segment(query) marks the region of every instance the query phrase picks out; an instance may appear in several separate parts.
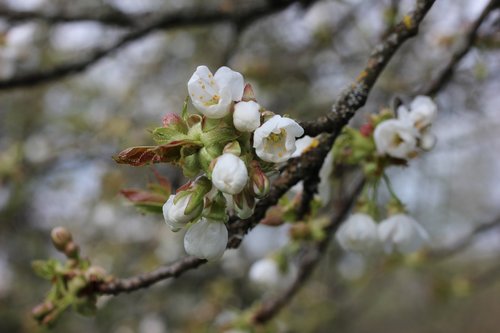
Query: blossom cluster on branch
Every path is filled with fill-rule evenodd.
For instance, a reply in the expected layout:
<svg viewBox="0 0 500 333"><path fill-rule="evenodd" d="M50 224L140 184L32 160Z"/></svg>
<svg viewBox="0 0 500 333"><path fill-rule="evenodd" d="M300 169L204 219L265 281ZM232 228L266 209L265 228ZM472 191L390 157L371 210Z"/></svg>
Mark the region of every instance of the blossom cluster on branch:
<svg viewBox="0 0 500 333"><path fill-rule="evenodd" d="M363 125L359 130L351 128L345 128L334 148L337 163L353 164L362 166L367 181L362 193L357 202L354 213L341 225L336 234L336 238L341 247L346 250L360 252L370 252L381 246L388 252L397 251L403 253L409 253L420 249L429 239L428 234L422 226L408 214L407 210L392 188L390 180L385 171L393 165L406 166L409 160L416 157L421 153L432 149L436 142L436 137L431 133L430 128L437 114L437 106L428 96L417 96L411 103L409 107L402 105L397 108L397 118L393 110L383 110L379 115L373 115L368 123ZM386 217L378 225L376 222L384 212L379 206L377 195L379 187L382 182L387 186L391 197L385 208Z"/></svg>
<svg viewBox="0 0 500 333"><path fill-rule="evenodd" d="M114 159L118 162L137 166L152 163L168 162L180 166L189 182L178 189L175 194L170 194L162 207L163 216L168 226L175 232L187 226L188 229L184 238L184 246L187 253L202 259L213 260L222 256L228 242L228 232L225 224L231 214L243 219L249 218L253 213L257 201L267 195L270 186L269 175L277 172L278 163L286 162L296 152L296 139L305 133L299 124L292 119L277 115L258 104L250 84L245 85L243 75L226 67L221 67L214 74L205 66L199 66L187 83L189 95L196 112L188 114L186 102L181 115L170 113L163 118L163 126L153 130L152 134L159 146L135 147L124 150Z"/></svg>

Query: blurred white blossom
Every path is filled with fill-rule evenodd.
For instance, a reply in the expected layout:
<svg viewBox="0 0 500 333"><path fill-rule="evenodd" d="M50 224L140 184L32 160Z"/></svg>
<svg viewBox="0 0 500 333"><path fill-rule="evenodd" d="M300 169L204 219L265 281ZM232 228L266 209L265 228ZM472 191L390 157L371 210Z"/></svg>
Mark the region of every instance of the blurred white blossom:
<svg viewBox="0 0 500 333"><path fill-rule="evenodd" d="M341 247L345 250L359 252L361 252L372 249L378 240L377 231L377 225L371 216L363 213L356 213L352 215L341 225L336 234L336 238Z"/></svg>
<svg viewBox="0 0 500 333"><path fill-rule="evenodd" d="M410 253L418 250L430 239L427 233L419 223L411 217L405 214L396 214L381 222L378 227L378 231L379 239L383 244L385 251L389 253L396 250L402 253Z"/></svg>

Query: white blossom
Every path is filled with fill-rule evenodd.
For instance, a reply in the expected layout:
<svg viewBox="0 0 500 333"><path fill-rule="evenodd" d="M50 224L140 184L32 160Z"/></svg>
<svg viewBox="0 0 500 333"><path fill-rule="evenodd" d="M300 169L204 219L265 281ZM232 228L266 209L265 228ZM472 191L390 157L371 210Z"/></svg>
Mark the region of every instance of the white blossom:
<svg viewBox="0 0 500 333"><path fill-rule="evenodd" d="M238 157L230 153L226 153L218 157L212 172L212 183L216 188L225 193L232 194L236 194L241 192L247 183L248 179L248 172L245 163Z"/></svg>
<svg viewBox="0 0 500 333"><path fill-rule="evenodd" d="M417 129L421 130L429 126L435 119L437 115L437 107L430 97L426 96L418 96L410 103L410 112L409 116L413 124Z"/></svg>
<svg viewBox="0 0 500 333"><path fill-rule="evenodd" d="M301 155L306 151L307 151L310 146L316 141L316 142L318 141L314 138L307 135L295 141L296 149L294 153L293 153L291 157L297 157Z"/></svg>
<svg viewBox="0 0 500 333"><path fill-rule="evenodd" d="M435 135L426 130L421 136L419 141L419 145L423 150L427 150L428 151L434 148L435 144L436 146L437 139Z"/></svg>
<svg viewBox="0 0 500 333"><path fill-rule="evenodd" d="M421 248L429 239L429 237L427 233L420 224L411 217L405 214L396 214L381 222L378 227L378 233L380 241L383 243L385 250L389 253L395 250L397 250L402 253L408 253L413 252Z"/></svg>
<svg viewBox="0 0 500 333"><path fill-rule="evenodd" d="M235 127L238 131L245 132L252 132L256 130L260 125L260 105L252 100L247 102L240 102L235 104L233 116L233 122Z"/></svg>
<svg viewBox="0 0 500 333"><path fill-rule="evenodd" d="M417 141L419 134L418 132L411 124L404 120L396 119L391 119L381 122L375 129L374 134L374 138L378 153L382 155L386 154L392 157L404 159L411 157L412 154L416 152L417 145Z"/></svg>
<svg viewBox="0 0 500 333"><path fill-rule="evenodd" d="M199 213L200 215L200 210L196 209L189 214L185 215L185 210L188 205L192 195L188 194L178 199L177 203L173 203L176 197L175 195L170 195L169 199L165 203L162 208L165 221L172 231L177 231L183 227L189 222L195 218ZM202 208L200 205L200 209Z"/></svg>
<svg viewBox="0 0 500 333"><path fill-rule="evenodd" d="M283 275L280 271L276 261L270 258L263 258L253 263L249 271L249 279L256 284L268 287L273 287L280 283Z"/></svg>
<svg viewBox="0 0 500 333"><path fill-rule="evenodd" d="M278 115L275 115L261 126L254 132L254 146L257 155L264 161L278 163L287 161L296 150L296 137L303 135L304 131L302 127L292 119L282 117Z"/></svg>
<svg viewBox="0 0 500 333"><path fill-rule="evenodd" d="M348 218L340 227L335 235L338 242L344 250L360 252L373 248L378 241L377 226L372 217L363 213L355 213Z"/></svg>
<svg viewBox="0 0 500 333"><path fill-rule="evenodd" d="M218 69L214 76L206 66L198 66L195 72L187 83L188 91L192 101L196 109L209 118L221 118L229 114L232 102L241 100L244 88L244 81L243 76L239 73L234 71L227 67L222 67Z"/></svg>
<svg viewBox="0 0 500 333"><path fill-rule="evenodd" d="M190 227L184 237L184 246L187 253L201 259L213 260L218 259L224 254L228 240L228 232L225 224L221 221L219 221L202 218L202 219Z"/></svg>

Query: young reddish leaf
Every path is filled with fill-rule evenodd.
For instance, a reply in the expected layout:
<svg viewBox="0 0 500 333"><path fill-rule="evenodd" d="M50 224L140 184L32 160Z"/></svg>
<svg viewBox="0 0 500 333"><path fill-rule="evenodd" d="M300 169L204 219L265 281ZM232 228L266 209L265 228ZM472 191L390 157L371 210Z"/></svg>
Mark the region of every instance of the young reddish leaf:
<svg viewBox="0 0 500 333"><path fill-rule="evenodd" d="M162 194L150 192L138 189L124 189L120 191L122 195L135 204L138 203L159 203L163 204L168 198Z"/></svg>

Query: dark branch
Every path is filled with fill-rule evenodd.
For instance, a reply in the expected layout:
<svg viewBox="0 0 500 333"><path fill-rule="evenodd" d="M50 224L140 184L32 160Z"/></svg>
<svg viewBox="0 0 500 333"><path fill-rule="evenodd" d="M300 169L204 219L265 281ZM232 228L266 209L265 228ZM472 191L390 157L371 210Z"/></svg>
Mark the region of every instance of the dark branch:
<svg viewBox="0 0 500 333"><path fill-rule="evenodd" d="M147 287L160 281L172 277L177 277L187 270L193 269L207 262L205 260L196 258L191 256L189 257L183 258L169 265L161 267L152 272L146 273L125 279L119 279L114 281L101 284L96 286L96 292L103 294L110 294L115 295L124 292L130 292Z"/></svg>
<svg viewBox="0 0 500 333"><path fill-rule="evenodd" d="M95 10L91 12L79 13L56 13L33 11L20 11L10 8L5 5L0 5L0 16L11 22L42 21L50 24L69 23L73 22L92 21L111 26L126 27L132 27L140 25L140 22L149 18L151 14L136 15L132 16L119 11L108 8Z"/></svg>
<svg viewBox="0 0 500 333"><path fill-rule="evenodd" d="M142 38L155 31L190 26L197 26L218 23L232 23L238 26L243 25L247 25L261 18L276 13L298 0L285 0L283 1L273 1L266 5L253 8L244 12L237 12L233 13L217 11L194 12L186 10L156 18L127 33L108 47L95 51L85 58L72 62L60 65L50 69L23 74L9 79L0 80L0 90L6 90L16 88L33 86L42 83L46 83L61 79L74 74L82 72L94 65L104 58L116 52L125 46L133 42Z"/></svg>
<svg viewBox="0 0 500 333"><path fill-rule="evenodd" d="M439 76L435 79L431 85L423 94L426 95L434 95L443 87L448 83L451 78L456 67L473 46L476 40L479 28L484 21L492 11L500 6L500 0L490 0L490 1L478 17L471 26L465 35L463 42L459 48L455 52L448 63Z"/></svg>

